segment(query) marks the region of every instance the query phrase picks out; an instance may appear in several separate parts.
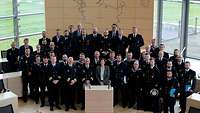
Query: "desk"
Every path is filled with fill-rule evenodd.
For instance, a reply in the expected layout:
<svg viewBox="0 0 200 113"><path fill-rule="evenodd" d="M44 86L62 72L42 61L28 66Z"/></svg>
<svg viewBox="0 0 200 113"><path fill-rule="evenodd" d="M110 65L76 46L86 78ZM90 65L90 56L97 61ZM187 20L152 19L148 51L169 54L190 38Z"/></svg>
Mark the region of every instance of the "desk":
<svg viewBox="0 0 200 113"><path fill-rule="evenodd" d="M7 58L0 58L0 63L7 62L8 62Z"/></svg>
<svg viewBox="0 0 200 113"><path fill-rule="evenodd" d="M15 113L17 113L18 107L18 99L17 95L16 95L10 91L9 92L1 93L0 94L0 107L6 106L12 104L12 105L14 112Z"/></svg>
<svg viewBox="0 0 200 113"><path fill-rule="evenodd" d="M108 89L108 86L91 86L90 90L89 88L85 88L85 113L113 113L113 88Z"/></svg>
<svg viewBox="0 0 200 113"><path fill-rule="evenodd" d="M188 113L190 107L192 107L200 109L200 94L196 93L194 93L188 97L187 98L186 111L186 113Z"/></svg>
<svg viewBox="0 0 200 113"><path fill-rule="evenodd" d="M3 78L4 82L6 88L15 93L18 97L22 97L22 80L21 76L22 72L20 71L18 72L12 72L8 73L0 74L1 77L0 78Z"/></svg>

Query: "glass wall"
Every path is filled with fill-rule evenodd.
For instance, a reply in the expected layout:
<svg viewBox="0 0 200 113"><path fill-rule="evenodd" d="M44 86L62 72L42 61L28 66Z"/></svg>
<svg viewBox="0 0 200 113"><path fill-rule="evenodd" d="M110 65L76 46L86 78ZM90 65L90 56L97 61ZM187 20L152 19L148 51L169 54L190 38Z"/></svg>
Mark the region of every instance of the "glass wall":
<svg viewBox="0 0 200 113"><path fill-rule="evenodd" d="M200 42L199 44L200 38L200 11L199 13L200 9L200 1L194 0L190 0L189 13L189 21L188 36L188 45L187 49L188 47L187 56L189 57L196 58L200 58Z"/></svg>
<svg viewBox="0 0 200 113"><path fill-rule="evenodd" d="M17 0L17 3L13 2L13 0L0 0L0 8L1 6L0 15L0 51L9 49L10 48L10 44L14 41L14 37L18 37L20 42L19 45L21 45L23 41L24 38L30 38L30 43L34 49L38 42L37 42L39 37L41 37L40 34L44 29L45 25L44 14L44 0ZM18 16L17 18L13 13L13 6L17 6L18 11ZM15 32L19 32L19 36L15 36L13 35L17 33L13 33ZM14 24L14 19L16 19L15 21L18 21L18 24ZM17 27L18 27L18 31L13 29ZM39 34L33 36L30 34ZM16 18L12 18L15 17L16 17Z"/></svg>
<svg viewBox="0 0 200 113"><path fill-rule="evenodd" d="M163 14L162 31L162 43L164 43L166 48L166 51L170 53L173 53L173 51L175 48L179 49L180 47L180 26L182 10L182 2L179 0L164 0L163 3Z"/></svg>
<svg viewBox="0 0 200 113"><path fill-rule="evenodd" d="M8 16L13 15L12 1L13 0L0 0L0 8L1 6L0 10L1 8L0 13L0 17L3 16Z"/></svg>

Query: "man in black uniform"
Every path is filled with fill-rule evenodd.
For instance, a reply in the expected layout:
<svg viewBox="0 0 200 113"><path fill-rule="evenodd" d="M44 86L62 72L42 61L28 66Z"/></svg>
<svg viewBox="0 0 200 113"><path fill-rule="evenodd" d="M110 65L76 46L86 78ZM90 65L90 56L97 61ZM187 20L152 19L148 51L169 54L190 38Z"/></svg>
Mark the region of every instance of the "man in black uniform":
<svg viewBox="0 0 200 113"><path fill-rule="evenodd" d="M101 54L102 57L106 59L109 57L109 52L112 51L112 45L111 47L112 43L111 45L112 42L110 38L108 36L108 30L105 30L101 39L100 38L99 46L99 50Z"/></svg>
<svg viewBox="0 0 200 113"><path fill-rule="evenodd" d="M42 31L42 38L39 39L39 45L40 45L42 49L44 49L49 46L49 45L51 41L50 39L46 37L46 31Z"/></svg>
<svg viewBox="0 0 200 113"><path fill-rule="evenodd" d="M78 43L79 47L78 46L79 52L80 54L81 52L85 53L86 57L91 57L90 52L91 54L91 47L90 42L91 42L90 38L87 34L86 29L82 29L81 35L78 39Z"/></svg>
<svg viewBox="0 0 200 113"><path fill-rule="evenodd" d="M14 72L18 70L19 68L19 49L16 48L16 44L17 43L13 42L12 41L11 48L7 50L7 54L6 57L8 61L9 71L10 72Z"/></svg>
<svg viewBox="0 0 200 113"><path fill-rule="evenodd" d="M113 48L116 53L117 54L121 54L123 59L124 57L125 59L126 54L126 50L128 46L128 38L127 37L123 35L123 33L122 29L119 29L118 34L119 35L115 38L113 44L114 42L113 47Z"/></svg>
<svg viewBox="0 0 200 113"><path fill-rule="evenodd" d="M133 58L135 59L139 59L140 57L140 46L141 48L144 44L144 41L142 35L138 34L138 30L137 27L133 27L133 33L132 33L128 35L129 43L129 52L130 50L133 54Z"/></svg>
<svg viewBox="0 0 200 113"><path fill-rule="evenodd" d="M79 48L80 46L78 40L80 36L81 38L81 33L83 28L81 24L79 24L78 23L77 28L73 33L73 35L72 44L73 42L72 47L73 51L72 49L73 55L73 57L76 59L80 58L79 57L80 52L79 54Z"/></svg>
<svg viewBox="0 0 200 113"><path fill-rule="evenodd" d="M28 48L30 49L30 54L34 53L33 52L33 47L29 45L29 40L30 39L26 38L24 40L24 45L20 46L19 51L19 57L21 57L25 55L25 49Z"/></svg>
<svg viewBox="0 0 200 113"><path fill-rule="evenodd" d="M106 63L106 65L108 65L110 69L110 74L111 72L109 80L111 80L111 84L113 87L113 82L112 82L114 79L114 75L111 73L114 73L114 69L113 68L115 60L116 61L115 57L115 53L116 52L112 51L109 53L109 57Z"/></svg>
<svg viewBox="0 0 200 113"><path fill-rule="evenodd" d="M81 79L82 85L82 107L81 108L82 110L85 109L85 92L84 91L86 83L88 83L93 84L94 80L95 74L94 68L90 65L90 60L87 56L87 58L85 58L85 64L81 70L81 75L82 75Z"/></svg>
<svg viewBox="0 0 200 113"><path fill-rule="evenodd" d="M175 76L173 76L172 70L171 72L170 70L166 72L166 76L164 82L163 91L163 95L162 95L164 99L164 113L168 113L168 106L170 109L170 113L174 113L174 107L176 102L176 98L178 93L178 81Z"/></svg>
<svg viewBox="0 0 200 113"><path fill-rule="evenodd" d="M36 51L33 52L33 55L34 57L39 56L42 58L43 56L43 51L41 50L41 46L40 45L36 45Z"/></svg>
<svg viewBox="0 0 200 113"><path fill-rule="evenodd" d="M95 51L94 54L94 58L91 59L91 63L94 68L96 68L99 64L100 66L100 52L99 51Z"/></svg>
<svg viewBox="0 0 200 113"><path fill-rule="evenodd" d="M63 78L63 82L65 89L65 93L64 91L65 96L64 101L65 99L65 107L66 107L65 111L68 111L70 106L71 106L72 109L76 110L75 103L75 93L77 78L76 79L77 69L75 67L74 63L73 65L74 62L73 57L69 57L68 60L68 64L64 66L64 74L62 80Z"/></svg>
<svg viewBox="0 0 200 113"><path fill-rule="evenodd" d="M102 36L99 32L98 34L98 30L97 27L93 27L92 34L89 35L89 36L91 40L91 44L90 42L92 50L91 49L91 54L92 56L94 52L99 50L99 42Z"/></svg>
<svg viewBox="0 0 200 113"><path fill-rule="evenodd" d="M139 65L139 61L137 60L135 60L130 69L128 75L128 81L129 97L128 95L129 99L128 98L129 102L129 106L128 106L129 108L133 107L133 106L137 101L137 109L142 109L143 107L143 103L144 105L143 100L144 99L143 96L144 95L143 92L144 79L144 75L143 71L140 69Z"/></svg>
<svg viewBox="0 0 200 113"><path fill-rule="evenodd" d="M128 87L127 82L128 84L127 79L127 77L125 69L126 69L125 65L122 61L122 57L119 53L116 57L116 61L115 61L113 66L114 72L113 71L114 78L113 76L113 81L110 81L113 83L114 91L114 106L118 104L119 102L119 93L121 94L123 106L124 107L126 106L128 99L128 95L127 90L128 92L127 85Z"/></svg>
<svg viewBox="0 0 200 113"><path fill-rule="evenodd" d="M30 93L31 97L33 93L32 90L33 92L32 88L33 90L32 86L33 87L30 83L32 81L31 78L32 64L33 66L34 57L29 53L31 52L29 48L27 48L25 49L25 53L20 59L20 64L22 72L22 79L23 99L24 102L27 102L28 90L28 85L29 83Z"/></svg>
<svg viewBox="0 0 200 113"><path fill-rule="evenodd" d="M79 58L80 59L76 62L75 66L76 64L77 74L77 81L78 79L77 84L77 92L76 90L77 94L77 102L78 104L81 103L81 99L82 87L83 89L82 84L82 79L81 81L82 77L81 74L83 73L81 71L84 65L85 61L85 54L84 53L80 53Z"/></svg>
<svg viewBox="0 0 200 113"><path fill-rule="evenodd" d="M62 34L61 36L60 29L56 29L56 35L52 38L52 42L54 42L55 46L58 50L58 55L57 56L59 60L62 58L62 54L64 54L64 47L65 49L64 42L64 37Z"/></svg>
<svg viewBox="0 0 200 113"><path fill-rule="evenodd" d="M41 60L39 55L36 55L35 57L35 61L33 65L32 64L32 68L31 83L30 83L32 87L33 85L33 98L35 101L37 105L39 101L39 77L41 76L42 72L41 64Z"/></svg>
<svg viewBox="0 0 200 113"><path fill-rule="evenodd" d="M152 57L150 60L150 64L148 68L145 71L144 92L145 92L144 99L144 110L147 111L145 110L149 111L153 111L153 113L158 113L159 111L159 101L161 88L160 83L160 73L158 69L155 64L155 61Z"/></svg>
<svg viewBox="0 0 200 113"><path fill-rule="evenodd" d="M51 111L55 110L53 109L54 103L54 101L57 109L61 109L59 105L59 91L61 76L60 67L58 63L57 62L57 58L54 56L52 56L51 59L51 63L49 67L50 68L49 70L49 74L48 81L49 79L48 83L49 81L48 85L49 101L50 107L50 111Z"/></svg>
<svg viewBox="0 0 200 113"><path fill-rule="evenodd" d="M43 59L43 63L41 65L41 75L39 77L39 81L40 95L41 107L44 107L45 103L45 90L47 86L48 80L49 71L50 69L49 64L49 60L47 56L44 56Z"/></svg>
<svg viewBox="0 0 200 113"><path fill-rule="evenodd" d="M164 44L160 44L158 48L155 49L156 55L155 57L157 58L160 51L163 51L164 53L163 57L167 59L169 59L169 55L166 51L165 53L165 45Z"/></svg>
<svg viewBox="0 0 200 113"><path fill-rule="evenodd" d="M180 83L180 105L181 109L180 113L185 113L186 107L186 98L193 93L195 88L196 82L196 72L194 70L190 69L190 63L191 62L187 61L185 63L185 70L182 75Z"/></svg>
<svg viewBox="0 0 200 113"><path fill-rule="evenodd" d="M112 30L110 31L109 32L108 37L111 39L115 39L118 35L118 28L117 24L112 24L111 28L112 26Z"/></svg>
<svg viewBox="0 0 200 113"><path fill-rule="evenodd" d="M65 30L64 35L64 41L65 49L64 47L65 51L64 53L68 55L68 56L72 56L73 55L72 52L72 45L73 47L72 43L73 45L72 41L73 35L70 35L68 30Z"/></svg>
<svg viewBox="0 0 200 113"><path fill-rule="evenodd" d="M130 69L132 66L132 64L134 61L132 52L128 52L127 55L127 56L124 60L124 65L125 63L126 67Z"/></svg>

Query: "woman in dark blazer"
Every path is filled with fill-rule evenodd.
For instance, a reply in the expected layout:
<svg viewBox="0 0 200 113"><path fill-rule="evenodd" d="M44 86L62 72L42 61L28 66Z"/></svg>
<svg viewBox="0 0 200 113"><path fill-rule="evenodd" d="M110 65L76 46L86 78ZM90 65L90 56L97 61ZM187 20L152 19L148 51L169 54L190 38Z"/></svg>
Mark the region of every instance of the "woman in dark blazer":
<svg viewBox="0 0 200 113"><path fill-rule="evenodd" d="M96 74L97 84L100 85L108 85L109 84L110 72L109 66L106 66L105 63L105 59L101 59L100 62L100 66L97 66L96 69Z"/></svg>

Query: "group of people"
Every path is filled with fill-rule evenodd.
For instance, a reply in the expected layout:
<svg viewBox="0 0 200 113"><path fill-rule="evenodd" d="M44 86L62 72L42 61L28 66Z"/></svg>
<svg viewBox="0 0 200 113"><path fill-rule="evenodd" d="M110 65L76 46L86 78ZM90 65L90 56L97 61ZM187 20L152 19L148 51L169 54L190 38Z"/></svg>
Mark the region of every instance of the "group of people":
<svg viewBox="0 0 200 113"><path fill-rule="evenodd" d="M51 112L54 110L54 105L57 109L61 109L60 104L64 104L66 112L71 108L75 110L77 109L75 105L77 102L82 104L81 110L85 108L84 88L87 83L94 85L107 85L111 83L111 85L114 89L114 106L120 104L124 109L125 107L132 108L159 113L163 111L167 113L170 109L170 113L174 113L174 106L178 97L181 109L180 113L185 113L186 105L186 97L190 95L194 92L196 77L196 73L190 67L190 62L186 61L184 62L178 49L174 49L174 55L170 56L165 50L165 44L156 45L156 40L152 38L150 45L145 46L143 52L140 47L144 46L143 36L138 33L137 27L133 27L132 33L126 37L121 29L114 23L110 31L106 30L101 35L98 31L97 27L94 27L89 35L81 25L78 25L76 30L74 30L74 26L70 25L68 29L64 31L64 35L61 35L59 28L56 31L56 35L50 39L46 37L45 31L42 32L42 37L36 47L36 51L33 51L33 47L27 42L29 42L28 38L24 39L24 44L18 50L14 41L11 45L11 48L7 50L7 58L10 71L22 70L23 98L24 102L26 102L28 98L28 85L30 90L30 97L35 100L36 103L41 102L41 107L45 106L45 96L47 91Z"/></svg>

